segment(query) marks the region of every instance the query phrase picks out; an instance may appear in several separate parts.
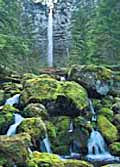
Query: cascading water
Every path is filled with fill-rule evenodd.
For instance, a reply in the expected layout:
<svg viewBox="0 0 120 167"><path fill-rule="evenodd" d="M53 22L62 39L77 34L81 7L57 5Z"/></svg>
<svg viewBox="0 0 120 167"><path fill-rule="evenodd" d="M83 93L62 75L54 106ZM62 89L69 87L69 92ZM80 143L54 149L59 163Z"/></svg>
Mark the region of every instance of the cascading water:
<svg viewBox="0 0 120 167"><path fill-rule="evenodd" d="M49 139L48 136L47 132L46 134L46 137L42 140L40 148L42 152L52 153L52 152Z"/></svg>
<svg viewBox="0 0 120 167"><path fill-rule="evenodd" d="M24 119L20 114L14 114L15 118L15 123L9 127L9 128L7 132L7 136L12 136L16 134L16 130L17 128Z"/></svg>
<svg viewBox="0 0 120 167"><path fill-rule="evenodd" d="M17 94L12 97L6 100L5 106L7 104L8 104L12 106L15 104L18 104L19 102L19 100L20 94Z"/></svg>
<svg viewBox="0 0 120 167"><path fill-rule="evenodd" d="M108 151L107 148L107 146L101 134L96 130L92 129L92 131L90 137L88 141L88 152L87 159L90 160L95 160L102 161L100 160L109 161L115 161L113 160L119 161L119 158L117 157L112 156ZM90 99L89 102L91 111L93 114L93 116L92 121L96 121L96 114L93 107L92 102Z"/></svg>
<svg viewBox="0 0 120 167"><path fill-rule="evenodd" d="M69 133L73 132L73 121L71 119L69 128L68 132L71 132Z"/></svg>
<svg viewBox="0 0 120 167"><path fill-rule="evenodd" d="M97 120L95 110L94 112L94 108L91 100L89 98L89 102L90 110L92 114L92 121L96 121Z"/></svg>
<svg viewBox="0 0 120 167"><path fill-rule="evenodd" d="M52 0L49 0L47 4L47 5L49 8L48 23L48 66L51 67L53 66L53 12L54 4Z"/></svg>

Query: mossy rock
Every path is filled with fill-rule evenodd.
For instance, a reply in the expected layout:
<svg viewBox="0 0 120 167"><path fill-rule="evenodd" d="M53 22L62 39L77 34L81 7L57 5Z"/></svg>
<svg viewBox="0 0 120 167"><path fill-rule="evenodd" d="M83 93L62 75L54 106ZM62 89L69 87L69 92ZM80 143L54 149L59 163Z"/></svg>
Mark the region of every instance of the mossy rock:
<svg viewBox="0 0 120 167"><path fill-rule="evenodd" d="M0 134L6 134L7 131L10 125L14 123L14 118L13 114L17 111L17 112L19 111L15 108L9 105L5 105L0 113Z"/></svg>
<svg viewBox="0 0 120 167"><path fill-rule="evenodd" d="M0 167L2 167L2 165L6 165L8 163L6 159L7 158L5 158L0 155Z"/></svg>
<svg viewBox="0 0 120 167"><path fill-rule="evenodd" d="M90 95L94 93L94 94L97 98L97 95L105 95L109 92L111 84L110 80L112 79L112 71L109 69L103 66L98 66L91 64L93 65L73 65L70 69L68 73L68 78L71 80L73 80L79 83L85 87L88 91L90 94Z"/></svg>
<svg viewBox="0 0 120 167"><path fill-rule="evenodd" d="M113 155L120 156L120 142L115 142L110 145L109 146L110 150Z"/></svg>
<svg viewBox="0 0 120 167"><path fill-rule="evenodd" d="M32 158L28 160L27 163L27 167L64 167L64 162L61 160L60 159L57 155L47 153L33 152L31 157Z"/></svg>
<svg viewBox="0 0 120 167"><path fill-rule="evenodd" d="M99 115L98 120L98 127L102 134L108 142L109 143L111 143L118 140L118 136L119 137L117 128L104 116L103 115Z"/></svg>
<svg viewBox="0 0 120 167"><path fill-rule="evenodd" d="M65 162L64 160L65 167L93 167L93 165L88 162L79 160L66 160Z"/></svg>
<svg viewBox="0 0 120 167"><path fill-rule="evenodd" d="M69 147L70 141L70 137L68 132L70 123L70 119L69 117L61 116L63 117L53 118L52 117L52 122L55 128L56 136L57 137L53 139L55 140L51 140L51 145L53 152L60 155L64 155L69 154Z"/></svg>
<svg viewBox="0 0 120 167"><path fill-rule="evenodd" d="M114 112L114 113L119 114L120 114L120 102L119 101L117 102L114 104L113 104L112 108Z"/></svg>
<svg viewBox="0 0 120 167"><path fill-rule="evenodd" d="M103 115L107 118L108 118L109 121L112 121L113 117L113 115L114 115L112 110L108 108L104 107L100 109L98 113L99 114Z"/></svg>
<svg viewBox="0 0 120 167"><path fill-rule="evenodd" d="M37 144L36 143L44 138L45 138L46 130L46 128L44 122L40 119L42 118L36 118L32 117L34 118L28 118L24 119L20 125L19 126L17 130L18 133L24 132L29 134L31 136L32 142L35 147L37 147Z"/></svg>
<svg viewBox="0 0 120 167"><path fill-rule="evenodd" d="M47 131L50 141L51 141L55 140L57 136L56 135L56 128L54 124L53 123L49 121L45 121L45 123L44 121Z"/></svg>
<svg viewBox="0 0 120 167"><path fill-rule="evenodd" d="M119 131L120 131L120 114L116 114L113 119L113 122Z"/></svg>
<svg viewBox="0 0 120 167"><path fill-rule="evenodd" d="M107 165L101 167L120 167L120 164L109 164Z"/></svg>
<svg viewBox="0 0 120 167"><path fill-rule="evenodd" d="M4 83L2 86L3 89L5 93L5 99L6 99L16 94L19 94L21 92L22 88L22 84L15 83L11 82L6 82L8 83Z"/></svg>
<svg viewBox="0 0 120 167"><path fill-rule="evenodd" d="M30 146L31 140L30 136L28 134L23 133L10 137L4 136L0 136L0 157L3 157L2 162L3 160L5 164L5 158L7 161L7 166L8 164L10 165L17 164L15 165L20 164L25 164L25 163L29 156L28 147Z"/></svg>
<svg viewBox="0 0 120 167"><path fill-rule="evenodd" d="M78 84L74 82L61 82L49 77L43 78L45 77L37 77L39 78L30 79L26 81L25 87L22 93L21 100L21 102L25 105L29 103L35 102L39 102L40 103L45 104L46 107L49 113L50 113L54 115L60 114L58 115L63 115L80 114L80 110L82 112L88 105L87 95L86 91L83 87ZM69 111L68 109L69 106Z"/></svg>
<svg viewBox="0 0 120 167"><path fill-rule="evenodd" d="M0 90L0 105L2 105L5 99L4 98L4 90Z"/></svg>
<svg viewBox="0 0 120 167"><path fill-rule="evenodd" d="M48 114L47 111L43 105L38 103L30 103L32 104L28 104L24 109L23 112L21 112L23 116L28 118L35 117L41 117L43 120L48 118Z"/></svg>

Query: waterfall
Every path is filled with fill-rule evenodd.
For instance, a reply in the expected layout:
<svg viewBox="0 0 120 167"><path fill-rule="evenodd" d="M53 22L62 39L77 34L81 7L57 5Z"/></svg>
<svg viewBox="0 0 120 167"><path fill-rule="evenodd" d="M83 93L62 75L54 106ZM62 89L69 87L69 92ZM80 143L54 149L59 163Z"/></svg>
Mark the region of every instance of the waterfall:
<svg viewBox="0 0 120 167"><path fill-rule="evenodd" d="M119 161L119 158L117 157L112 156L109 152L108 152L106 143L105 143L104 139L100 133L101 132L99 132L96 130L92 129L92 131L90 135L90 137L88 141L88 152L87 159L90 160L99 160L97 161L101 160L100 161L102 160L107 161L105 160L110 161L115 161L113 160ZM97 121L96 117L96 113L95 113L93 105L91 100L89 98L90 109L93 115L92 117L92 121Z"/></svg>
<svg viewBox="0 0 120 167"><path fill-rule="evenodd" d="M96 121L97 120L95 110L94 112L94 108L91 100L89 98L89 102L90 110L92 114L92 121Z"/></svg>
<svg viewBox="0 0 120 167"><path fill-rule="evenodd" d="M114 160L118 160L118 158L113 156L108 152L106 144L101 134L97 131L93 129L89 139L88 142L88 152L87 159L90 160L106 160L108 161L111 160L109 161Z"/></svg>
<svg viewBox="0 0 120 167"><path fill-rule="evenodd" d="M60 81L65 81L66 80L64 76L61 76L60 79Z"/></svg>
<svg viewBox="0 0 120 167"><path fill-rule="evenodd" d="M5 106L7 104L8 104L12 106L15 104L18 104L19 102L19 100L20 94L17 94L12 97L6 100Z"/></svg>
<svg viewBox="0 0 120 167"><path fill-rule="evenodd" d="M71 132L69 133L73 132L73 121L71 119L69 128L68 132Z"/></svg>
<svg viewBox="0 0 120 167"><path fill-rule="evenodd" d="M51 67L53 66L53 9L54 5L52 1L53 0L49 0L48 3L49 10L48 21L48 66Z"/></svg>
<svg viewBox="0 0 120 167"><path fill-rule="evenodd" d="M40 148L42 152L52 153L52 152L49 139L48 136L47 132L46 135L47 136L43 139L41 143Z"/></svg>
<svg viewBox="0 0 120 167"><path fill-rule="evenodd" d="M14 114L15 118L15 120L14 124L10 126L7 132L7 136L12 136L16 134L16 130L17 128L24 119L20 114Z"/></svg>

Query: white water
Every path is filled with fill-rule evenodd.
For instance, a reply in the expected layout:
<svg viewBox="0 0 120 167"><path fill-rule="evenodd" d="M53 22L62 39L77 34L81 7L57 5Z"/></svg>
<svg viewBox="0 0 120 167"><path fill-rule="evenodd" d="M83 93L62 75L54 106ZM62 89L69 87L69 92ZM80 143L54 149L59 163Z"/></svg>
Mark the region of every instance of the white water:
<svg viewBox="0 0 120 167"><path fill-rule="evenodd" d="M49 0L47 6L48 4L49 9L48 22L48 66L51 67L53 66L53 11L54 5L52 0Z"/></svg>
<svg viewBox="0 0 120 167"><path fill-rule="evenodd" d="M6 100L5 106L7 104L8 104L12 106L15 104L18 104L19 102L19 100L20 94L17 94L12 97Z"/></svg>
<svg viewBox="0 0 120 167"><path fill-rule="evenodd" d="M111 160L109 161L114 160L119 160L119 158L113 156L108 152L107 147L103 138L101 134L97 131L93 129L91 133L90 137L88 141L88 152L87 159L90 160L106 160L108 161Z"/></svg>
<svg viewBox="0 0 120 167"><path fill-rule="evenodd" d="M15 118L15 120L14 124L10 126L7 132L7 136L12 136L16 134L16 130L17 128L24 119L20 114L14 114Z"/></svg>
<svg viewBox="0 0 120 167"><path fill-rule="evenodd" d="M89 102L90 110L92 114L92 121L96 121L97 120L95 110L94 112L94 108L91 100L89 98Z"/></svg>
<svg viewBox="0 0 120 167"><path fill-rule="evenodd" d="M69 133L73 132L73 128L74 130L73 125L73 121L71 120L68 132L71 132Z"/></svg>
<svg viewBox="0 0 120 167"><path fill-rule="evenodd" d="M41 151L43 152L52 153L50 142L47 134L46 135L46 136L41 143Z"/></svg>
<svg viewBox="0 0 120 167"><path fill-rule="evenodd" d="M66 80L65 77L61 76L60 79L60 81L65 81Z"/></svg>

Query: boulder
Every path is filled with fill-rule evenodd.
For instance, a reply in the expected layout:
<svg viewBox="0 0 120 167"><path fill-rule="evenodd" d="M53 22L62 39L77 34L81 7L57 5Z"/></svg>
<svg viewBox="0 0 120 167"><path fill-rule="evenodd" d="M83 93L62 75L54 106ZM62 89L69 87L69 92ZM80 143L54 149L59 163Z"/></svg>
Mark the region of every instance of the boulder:
<svg viewBox="0 0 120 167"><path fill-rule="evenodd" d="M65 167L93 167L93 165L88 162L79 160L66 160L64 163Z"/></svg>
<svg viewBox="0 0 120 167"><path fill-rule="evenodd" d="M44 104L48 112L51 116L62 115L66 115L70 116L73 115L77 115L84 114L84 111L88 104L87 94L84 88L78 84L74 82L67 82L61 81L61 82L49 77L47 77L41 76L43 77L39 77L32 79L27 80L25 84L24 89L21 96L21 102L23 105L27 105L29 103L33 103L31 102L37 103L35 102Z"/></svg>
<svg viewBox="0 0 120 167"><path fill-rule="evenodd" d="M37 145L37 143L39 144L40 140L41 138L41 140L45 138L46 132L46 128L44 122L40 119L42 118L36 118L32 117L34 118L28 118L24 119L20 125L19 126L17 130L18 133L24 132L30 135L32 140L32 143L35 148L39 150L39 145Z"/></svg>
<svg viewBox="0 0 120 167"><path fill-rule="evenodd" d="M32 104L28 104L24 109L23 112L21 112L23 116L28 118L35 117L41 117L43 119L47 119L48 117L48 115L47 111L43 105L38 103L30 103Z"/></svg>
<svg viewBox="0 0 120 167"><path fill-rule="evenodd" d="M106 107L102 107L99 111L98 114L103 115L107 118L108 118L109 121L112 121L113 117L113 115L114 115L112 110Z"/></svg>
<svg viewBox="0 0 120 167"><path fill-rule="evenodd" d="M13 114L17 111L19 111L17 109L9 105L5 105L2 110L1 112L0 110L0 134L6 134L7 131L10 125L13 124L14 120L14 115Z"/></svg>
<svg viewBox="0 0 120 167"><path fill-rule="evenodd" d="M113 155L120 156L120 142L115 142L109 145L110 150Z"/></svg>
<svg viewBox="0 0 120 167"><path fill-rule="evenodd" d="M25 163L29 156L29 153L28 148L31 142L31 139L29 135L24 133L23 133L10 137L4 136L0 136L0 157L3 157L3 159L5 164L5 158L7 161L7 165L16 164L16 165L19 164L25 164ZM1 161L1 158L0 159Z"/></svg>
<svg viewBox="0 0 120 167"><path fill-rule="evenodd" d="M111 143L118 140L119 137L117 128L104 116L103 115L99 115L98 118L98 127L102 134L104 136L108 143Z"/></svg>
<svg viewBox="0 0 120 167"><path fill-rule="evenodd" d="M112 75L112 71L111 70L107 68L102 66L90 65L73 65L70 69L68 73L68 79L71 80L78 82L80 84L87 89L90 95L95 97L102 95L107 95L110 90L111 84Z"/></svg>

